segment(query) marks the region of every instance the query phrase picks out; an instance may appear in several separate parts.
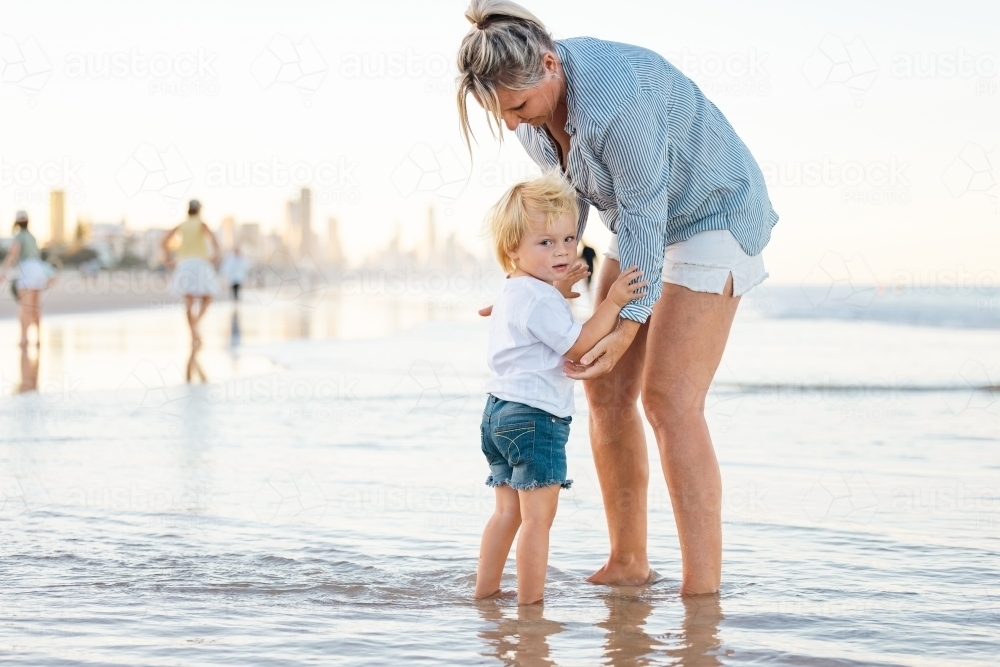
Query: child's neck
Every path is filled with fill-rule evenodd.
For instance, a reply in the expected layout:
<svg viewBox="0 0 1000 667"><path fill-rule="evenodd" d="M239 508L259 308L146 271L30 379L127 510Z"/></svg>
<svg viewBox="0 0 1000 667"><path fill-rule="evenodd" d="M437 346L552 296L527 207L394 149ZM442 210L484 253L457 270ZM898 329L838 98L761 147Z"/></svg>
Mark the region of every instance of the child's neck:
<svg viewBox="0 0 1000 667"><path fill-rule="evenodd" d="M547 280L534 275L527 272L520 268L515 265L515 270L510 274L509 278L524 277L530 277L541 281L551 285L554 283L550 280Z"/></svg>

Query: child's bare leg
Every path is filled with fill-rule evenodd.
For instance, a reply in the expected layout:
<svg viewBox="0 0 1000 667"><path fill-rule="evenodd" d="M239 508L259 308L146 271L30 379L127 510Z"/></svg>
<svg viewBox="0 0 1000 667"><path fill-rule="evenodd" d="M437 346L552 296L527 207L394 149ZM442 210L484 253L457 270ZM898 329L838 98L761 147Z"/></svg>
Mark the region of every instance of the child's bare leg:
<svg viewBox="0 0 1000 667"><path fill-rule="evenodd" d="M517 547L517 568L518 604L533 604L541 601L544 593L549 545L549 532L556 513L560 486L556 484L527 491L518 491L522 525Z"/></svg>
<svg viewBox="0 0 1000 667"><path fill-rule="evenodd" d="M505 484L495 487L496 504L494 513L488 522L483 533L476 582L475 597L480 598L489 596L499 592L501 576L512 544L521 522L520 505L517 491Z"/></svg>

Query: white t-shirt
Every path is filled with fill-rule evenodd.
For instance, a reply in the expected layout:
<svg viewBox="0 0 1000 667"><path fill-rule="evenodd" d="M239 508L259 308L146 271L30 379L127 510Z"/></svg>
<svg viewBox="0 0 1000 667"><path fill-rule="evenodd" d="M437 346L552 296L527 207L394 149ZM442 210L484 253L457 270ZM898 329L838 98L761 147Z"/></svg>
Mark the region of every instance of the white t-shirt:
<svg viewBox="0 0 1000 667"><path fill-rule="evenodd" d="M559 417L568 417L574 413L574 381L563 373L564 355L578 339L582 326L574 321L568 303L554 286L532 277L516 277L505 280L502 291L493 306L488 346L488 365L493 373L486 384L486 391L500 399L522 403L537 408Z"/></svg>

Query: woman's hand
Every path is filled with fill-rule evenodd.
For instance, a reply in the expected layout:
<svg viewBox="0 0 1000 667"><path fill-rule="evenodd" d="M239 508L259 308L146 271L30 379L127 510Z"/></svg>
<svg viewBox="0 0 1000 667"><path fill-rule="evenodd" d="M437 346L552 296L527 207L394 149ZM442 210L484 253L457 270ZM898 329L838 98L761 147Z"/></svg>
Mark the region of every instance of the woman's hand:
<svg viewBox="0 0 1000 667"><path fill-rule="evenodd" d="M632 343L641 324L632 320L624 319L619 319L618 324L612 332L603 338L588 352L581 357L579 365L567 360L564 365L564 371L567 376L576 379L583 380L595 378L610 371Z"/></svg>
<svg viewBox="0 0 1000 667"><path fill-rule="evenodd" d="M585 262L579 260L569 267L566 277L553 282L553 286L557 288L564 298L569 299L578 298L580 294L572 291L573 286L578 282L590 275L590 271Z"/></svg>

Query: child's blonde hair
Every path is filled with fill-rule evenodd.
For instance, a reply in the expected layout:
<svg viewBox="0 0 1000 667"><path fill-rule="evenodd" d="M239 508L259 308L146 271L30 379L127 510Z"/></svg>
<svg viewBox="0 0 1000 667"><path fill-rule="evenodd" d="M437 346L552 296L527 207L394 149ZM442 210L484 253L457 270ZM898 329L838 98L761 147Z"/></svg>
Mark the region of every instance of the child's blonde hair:
<svg viewBox="0 0 1000 667"><path fill-rule="evenodd" d="M492 239L495 256L505 272L510 273L517 268L508 254L519 246L524 236L531 227L531 214L543 217L547 228L555 220L570 213L576 221L579 215L576 191L570 183L556 171L548 171L540 177L518 183L505 193L489 212L487 222Z"/></svg>

